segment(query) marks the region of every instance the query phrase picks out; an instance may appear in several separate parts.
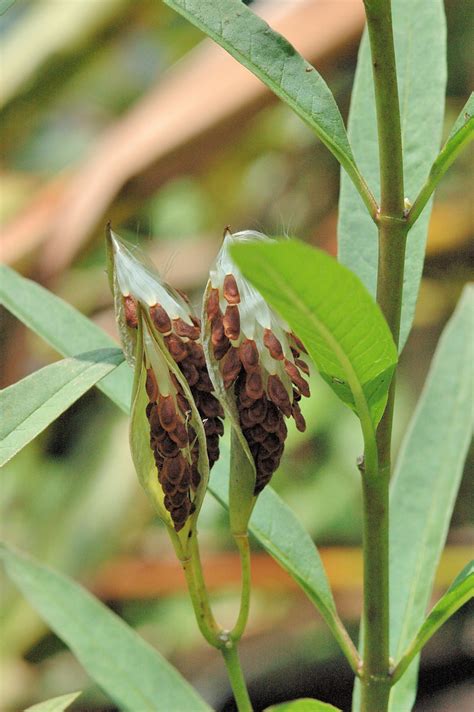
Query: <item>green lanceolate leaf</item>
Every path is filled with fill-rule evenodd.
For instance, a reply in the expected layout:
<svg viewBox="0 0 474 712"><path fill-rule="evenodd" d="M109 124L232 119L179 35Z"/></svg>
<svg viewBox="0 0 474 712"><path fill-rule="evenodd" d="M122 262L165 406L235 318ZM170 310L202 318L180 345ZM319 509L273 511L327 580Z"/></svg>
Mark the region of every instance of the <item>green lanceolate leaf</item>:
<svg viewBox="0 0 474 712"><path fill-rule="evenodd" d="M392 0L392 6L404 156L405 194L413 203L436 156L440 143L443 120L446 77L445 19L442 0ZM339 259L359 276L371 294L375 294L377 274L377 230L349 180L342 174L339 213ZM369 42L366 34L361 45L352 97L348 129L351 143L359 168L378 199L380 191L376 117ZM428 206L409 234L406 253L403 303L400 338L401 350L411 328L421 276L430 211Z"/></svg>
<svg viewBox="0 0 474 712"><path fill-rule="evenodd" d="M72 356L87 350L117 347L117 343L101 329L74 308L35 282L25 278L6 266L0 264L0 303L22 322L46 341L63 356ZM98 383L98 387L125 412L129 413L132 373L128 365L124 363Z"/></svg>
<svg viewBox="0 0 474 712"><path fill-rule="evenodd" d="M339 709L330 704L309 698L303 698L286 702L266 708L265 712L341 712Z"/></svg>
<svg viewBox="0 0 474 712"><path fill-rule="evenodd" d="M449 136L445 144L433 164L426 182L415 201L409 213L408 218L409 223L412 224L417 220L428 200L443 176L459 154L470 142L474 137L474 93L472 93L454 124Z"/></svg>
<svg viewBox="0 0 474 712"><path fill-rule="evenodd" d="M341 115L331 92L319 73L304 59L286 39L270 28L268 24L250 10L239 0L164 0L167 4L199 28L254 74L301 117L313 130L343 166L365 200L370 202L370 196L356 166Z"/></svg>
<svg viewBox="0 0 474 712"><path fill-rule="evenodd" d="M24 712L63 712L80 696L81 692L80 691L59 696L39 703L27 708Z"/></svg>
<svg viewBox="0 0 474 712"><path fill-rule="evenodd" d="M122 710L136 711L179 712L186 710L209 712L209 708L180 674L156 651L118 617L79 585L9 546L2 546L0 551L7 573L41 616L72 651L91 677Z"/></svg>
<svg viewBox="0 0 474 712"><path fill-rule="evenodd" d="M435 573L443 549L468 447L472 436L473 418L472 404L474 355L471 335L474 316L474 288L467 287L455 312L444 331L436 351L424 389L406 435L397 461L391 495L390 556L391 604L390 638L392 658L398 660L417 632L424 619ZM414 661L403 678L392 690L390 711L410 710L415 698L418 662Z"/></svg>
<svg viewBox="0 0 474 712"><path fill-rule="evenodd" d="M105 376L123 362L123 355L120 349L99 349L59 361L43 368L0 392L0 408L2 412L2 423L0 427L0 465L4 464L40 433L73 403Z"/></svg>
<svg viewBox="0 0 474 712"><path fill-rule="evenodd" d="M377 425L383 412L392 375L397 359L396 349L389 330L379 308L356 276L325 253L295 240L287 240L274 245L252 244L233 247L232 253L243 273L301 338L322 376L342 401L356 411L362 420L369 418L373 428Z"/></svg>
<svg viewBox="0 0 474 712"><path fill-rule="evenodd" d="M265 549L298 584L319 611L333 633L353 667L357 665L357 653L338 616L329 583L318 551L310 536L290 509L269 485L259 495L249 523L249 530ZM213 494L224 506L228 508L229 496L228 454L222 447L221 457L211 474L210 489Z"/></svg>
<svg viewBox="0 0 474 712"><path fill-rule="evenodd" d="M470 561L456 578L448 590L437 603L431 611L407 649L396 667L394 674L394 680L400 679L412 660L421 650L427 642L446 621L462 606L474 596L474 561Z"/></svg>

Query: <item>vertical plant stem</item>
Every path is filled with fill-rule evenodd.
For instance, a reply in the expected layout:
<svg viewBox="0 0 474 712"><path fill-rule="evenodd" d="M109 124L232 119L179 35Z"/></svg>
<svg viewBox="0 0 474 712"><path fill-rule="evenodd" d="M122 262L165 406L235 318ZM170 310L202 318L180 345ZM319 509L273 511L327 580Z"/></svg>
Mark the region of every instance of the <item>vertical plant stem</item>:
<svg viewBox="0 0 474 712"><path fill-rule="evenodd" d="M398 91L390 0L364 0L370 41L376 106L379 149L381 194L380 213L378 218L379 242L377 300L391 330L395 343L398 344L402 300L403 276L407 227L404 211L403 158ZM363 712L387 712L391 684L389 653L389 484L391 468L391 439L395 381L392 381L385 411L376 433L378 467L375 473L368 469L363 476L364 521L364 605L363 624L364 630L363 673L361 677L362 691L361 699Z"/></svg>
<svg viewBox="0 0 474 712"><path fill-rule="evenodd" d="M236 645L229 641L229 646L222 648L222 652L226 666L228 675L231 685L237 707L239 712L252 712L253 710L242 671Z"/></svg>

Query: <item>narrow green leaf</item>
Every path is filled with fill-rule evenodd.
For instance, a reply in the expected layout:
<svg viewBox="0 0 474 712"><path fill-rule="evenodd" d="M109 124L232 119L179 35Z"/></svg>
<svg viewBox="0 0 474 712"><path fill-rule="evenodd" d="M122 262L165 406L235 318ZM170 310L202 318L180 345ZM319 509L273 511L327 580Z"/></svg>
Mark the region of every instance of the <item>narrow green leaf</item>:
<svg viewBox="0 0 474 712"><path fill-rule="evenodd" d="M314 67L305 60L286 39L270 28L266 22L252 12L239 0L164 0L168 5L181 14L220 45L240 63L253 73L300 116L314 131L345 169L366 202L370 202L367 188L357 169L340 112L329 88Z"/></svg>
<svg viewBox="0 0 474 712"><path fill-rule="evenodd" d="M298 584L319 611L336 638L352 665L357 666L357 653L338 616L329 583L318 551L310 536L293 512L274 491L271 487L267 486L259 495L249 523L249 530L265 549ZM210 490L214 496L223 506L228 507L229 487L229 455L223 443L221 447L221 457L214 467L211 475Z"/></svg>
<svg viewBox="0 0 474 712"><path fill-rule="evenodd" d="M393 17L404 156L405 182L405 194L413 203L437 154L442 132L446 78L445 18L442 0L392 0ZM349 122L349 137L359 168L377 198L380 194L379 168L376 118L369 42L366 34L361 45L351 103ZM375 294L377 271L377 229L362 205L350 181L342 173L339 213L339 259L359 276L371 294ZM417 298L423 263L427 230L431 211L428 207L409 234L405 264L404 293L400 339L401 351L411 327Z"/></svg>
<svg viewBox="0 0 474 712"><path fill-rule="evenodd" d="M300 699L286 702L269 707L263 712L341 712L339 709L330 704L309 698L302 698Z"/></svg>
<svg viewBox="0 0 474 712"><path fill-rule="evenodd" d="M472 400L473 384L473 343L471 337L474 314L474 288L467 287L456 310L446 327L439 342L424 389L401 448L397 462L391 494L391 515L390 538L391 617L390 632L392 657L397 661L423 622L430 595L434 577L444 545L454 504L461 479L465 458L472 434L473 418ZM390 707L392 712L411 709L415 697L418 662L416 660L392 691Z"/></svg>
<svg viewBox="0 0 474 712"><path fill-rule="evenodd" d="M80 691L59 696L36 704L25 709L24 712L63 712L80 696L81 692Z"/></svg>
<svg viewBox="0 0 474 712"><path fill-rule="evenodd" d="M17 318L46 341L63 356L68 356L94 349L117 347L117 343L100 328L71 306L49 291L33 281L22 277L18 273L4 265L0 265L0 302ZM129 413L131 388L133 375L128 365L123 363L101 381L98 387L125 412Z"/></svg>
<svg viewBox="0 0 474 712"><path fill-rule="evenodd" d="M209 712L210 708L197 694L182 676L156 651L118 617L78 584L41 564L15 549L2 544L0 554L4 561L6 572L45 621L68 646L92 678L97 682L120 709L131 711L182 712L186 710Z"/></svg>
<svg viewBox="0 0 474 712"><path fill-rule="evenodd" d="M40 433L62 413L88 390L125 360L120 349L100 349L85 353L48 365L0 392L0 408L3 417L0 426L0 465L4 464Z"/></svg>
<svg viewBox="0 0 474 712"><path fill-rule="evenodd" d="M355 411L362 420L369 418L375 428L383 412L391 379L397 358L394 342L379 308L356 276L325 253L295 240L286 240L275 244L251 244L234 246L232 253L241 270L302 340L324 379L341 399Z"/></svg>
<svg viewBox="0 0 474 712"><path fill-rule="evenodd" d="M415 223L433 192L443 176L459 154L469 143L474 137L474 93L472 93L454 124L450 134L445 144L433 163L427 180L416 199L412 207L408 216L408 220L410 224Z"/></svg>
<svg viewBox="0 0 474 712"><path fill-rule="evenodd" d="M395 669L394 675L394 679L398 680L402 676L414 657L418 654L427 642L446 621L462 606L474 596L474 561L471 561L461 572L456 578L448 590L437 603L433 608L419 630L414 639L408 647Z"/></svg>

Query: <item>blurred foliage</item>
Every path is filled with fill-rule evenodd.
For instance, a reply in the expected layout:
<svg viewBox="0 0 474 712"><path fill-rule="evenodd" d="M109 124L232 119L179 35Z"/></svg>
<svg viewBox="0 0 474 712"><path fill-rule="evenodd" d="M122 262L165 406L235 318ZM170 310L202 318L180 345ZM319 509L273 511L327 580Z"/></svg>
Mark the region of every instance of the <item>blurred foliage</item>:
<svg viewBox="0 0 474 712"><path fill-rule="evenodd" d="M0 35L3 45L1 113L3 190L0 218L7 227L45 207L37 197L48 181L64 181L94 150L97 140L165 78L169 69L202 40L198 32L160 3L147 0L104 0L85 3L44 0L3 1L0 5ZM273 234L294 234L336 253L335 231L339 176L338 165L310 132L286 107L272 102L247 118L234 114L231 140L222 142L219 131L207 138L208 156L197 155L191 147L170 179L148 168L150 186L142 193L125 185L110 210L119 216L116 229L167 262L158 265L164 273L177 273L180 287L189 289L194 303L199 304L199 288L226 223L237 229L254 228ZM171 558L171 549L136 481L128 451L126 419L95 390L69 409L55 424L4 468L1 505L4 537L65 572L93 584L108 560L125 555L139 559ZM317 375L312 376L312 398L303 405L309 428L304 436L290 429L287 452L272 484L294 510L320 545L359 545L360 537L359 481L354 462L362 447L354 416L343 409ZM456 301L463 282L473 276L468 247L472 229L472 205L465 187L472 175L472 151L459 159L440 187L431 227L426 267L414 330L402 359L395 436L397 448L427 370L436 340ZM2 611L3 665L1 710L10 710L75 689L87 689L74 709L111 709L101 694L11 587L5 584ZM338 655L326 631L299 593L280 589L277 581L274 588L255 591L248 637L242 656L252 670L251 683L264 676L274 684L283 668L322 666L332 680L328 663ZM218 658L201 643L181 581L177 581L175 594L154 600L112 601L122 614L163 652L218 706L229 693ZM46 284L110 331L114 329L104 269L104 251L100 234L91 232L81 246L76 259ZM465 100L472 75L470 50L473 5L450 0L446 2L450 40L446 133ZM51 350L5 314L1 336L3 381L10 384L56 357ZM324 73L346 115L356 59L355 47L348 47L329 60ZM211 499L202 512L203 549L209 552L233 551L226 527L227 514ZM467 496L461 495L454 517L450 541L466 545L472 535L472 513ZM338 603L349 622L356 618L360 607L359 593L335 590ZM15 265L37 278L41 248L26 246ZM237 592L233 588L216 591L217 612L232 619ZM288 650L268 663L268 651L278 645ZM462 491L467 495L471 486L466 476Z"/></svg>

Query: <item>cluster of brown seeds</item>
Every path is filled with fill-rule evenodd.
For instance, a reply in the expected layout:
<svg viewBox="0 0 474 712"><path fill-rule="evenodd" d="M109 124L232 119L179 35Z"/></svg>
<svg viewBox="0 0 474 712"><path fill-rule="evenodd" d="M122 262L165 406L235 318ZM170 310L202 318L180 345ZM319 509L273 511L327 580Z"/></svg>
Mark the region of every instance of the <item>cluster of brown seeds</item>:
<svg viewBox="0 0 474 712"><path fill-rule="evenodd" d="M176 531L180 531L194 508L193 495L199 485L201 478L198 468L199 446L196 433L190 422L191 408L176 377L169 372L169 379L173 386L173 394L164 395L160 393L154 371L147 369L146 391L149 401L146 412L150 425L150 443L157 467L159 481L164 493L164 504L171 516ZM200 320L190 315L192 325L179 318L171 319L161 305L157 304L149 308L151 319L156 329L161 334L170 354L180 369L187 381L204 425L210 468L219 458L219 438L223 433L223 408L212 393L213 389L208 373L202 345L198 342L200 335ZM124 309L127 325L135 329L138 323L136 302L130 297L124 297Z"/></svg>
<svg viewBox="0 0 474 712"><path fill-rule="evenodd" d="M277 373L268 373L261 364L257 345L254 339L242 338L239 313L240 295L235 277L228 273L224 279L222 292L226 305L224 314L220 307L220 293L218 288L211 288L207 305L207 316L210 322L212 347L215 358L219 361L224 386L227 390L233 386L242 430L256 465L256 482L254 494L261 492L279 466L287 433L284 417L293 417L299 431L305 431L306 425L298 403L301 397L310 395L309 386L302 373L309 375L308 365L300 358L300 352L305 350L303 345L295 335L288 334L294 361L285 358L282 345L271 329L263 329L263 344L272 359L281 363L293 385L291 401L287 390Z"/></svg>

